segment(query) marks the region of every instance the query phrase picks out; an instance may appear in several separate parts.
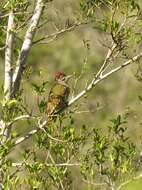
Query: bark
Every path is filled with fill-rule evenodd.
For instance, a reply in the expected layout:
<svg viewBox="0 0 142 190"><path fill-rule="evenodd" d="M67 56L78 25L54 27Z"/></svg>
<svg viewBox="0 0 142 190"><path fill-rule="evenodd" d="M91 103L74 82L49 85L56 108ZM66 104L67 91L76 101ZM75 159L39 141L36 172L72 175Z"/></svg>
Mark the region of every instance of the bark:
<svg viewBox="0 0 142 190"><path fill-rule="evenodd" d="M7 31L6 41L5 46L6 47L5 52L5 74L4 87L5 99L8 100L10 99L12 87L12 63L13 59L12 61L13 51L13 43L14 37L13 33L14 23L14 17L13 12L10 12L8 20Z"/></svg>
<svg viewBox="0 0 142 190"><path fill-rule="evenodd" d="M44 4L43 0L37 0L37 3L35 8L34 13L31 19L28 30L27 30L23 44L18 58L15 71L13 77L13 91L12 95L14 96L19 89L22 77L23 72L25 68L25 64L31 47L36 31L38 27L39 21L41 17L42 12L44 8Z"/></svg>

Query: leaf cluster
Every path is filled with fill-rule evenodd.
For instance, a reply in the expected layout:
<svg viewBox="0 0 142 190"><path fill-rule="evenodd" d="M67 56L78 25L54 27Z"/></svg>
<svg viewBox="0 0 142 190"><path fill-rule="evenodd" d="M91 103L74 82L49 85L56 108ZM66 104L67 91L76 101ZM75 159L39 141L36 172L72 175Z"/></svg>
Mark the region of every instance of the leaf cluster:
<svg viewBox="0 0 142 190"><path fill-rule="evenodd" d="M82 169L82 173L85 179L95 180L96 179L100 179L110 186L115 183L116 184L117 184L121 181L122 181L126 178L128 174L132 173L134 168L133 163L135 159L136 152L135 150L135 146L127 136L125 133L126 133L127 128L125 127L126 121L127 120L123 119L121 115L118 115L118 117L111 120L112 125L109 126L108 129L107 133L104 135L102 131L98 129L94 128L92 138L93 138L93 142L90 148L87 149L85 156L84 154Z"/></svg>

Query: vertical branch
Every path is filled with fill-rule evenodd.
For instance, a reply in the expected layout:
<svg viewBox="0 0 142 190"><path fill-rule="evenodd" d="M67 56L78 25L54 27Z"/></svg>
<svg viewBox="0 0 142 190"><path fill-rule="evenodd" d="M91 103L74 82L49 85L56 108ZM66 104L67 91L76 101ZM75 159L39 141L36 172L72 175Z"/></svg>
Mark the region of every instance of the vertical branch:
<svg viewBox="0 0 142 190"><path fill-rule="evenodd" d="M5 73L4 86L4 90L5 98L7 101L10 100L11 96L12 84L12 66L13 62L12 58L13 52L13 43L14 37L13 33L14 23L14 15L12 10L9 14L8 22L7 27L6 39L5 46ZM6 125L4 121L0 120L0 144L3 144L9 136L9 134L10 130L6 129ZM1 182L0 184L0 190L4 189L3 188L3 184ZM4 177L3 176L2 169L0 172L0 176ZM0 165L2 164L2 160L0 160Z"/></svg>
<svg viewBox="0 0 142 190"><path fill-rule="evenodd" d="M30 50L35 33L36 32L39 21L44 7L44 4L43 0L37 0L37 1L33 16L32 16L30 24L28 29L27 30L23 44L18 58L16 67L15 71L13 75L13 95L19 90L22 74L24 70L27 57Z"/></svg>
<svg viewBox="0 0 142 190"><path fill-rule="evenodd" d="M12 87L12 74L13 54L13 44L14 36L13 32L14 24L14 15L12 10L9 14L8 22L7 27L6 39L5 46L5 71L4 88L5 100L9 101L11 97ZM1 119L1 127L0 125L1 131L0 130L1 139L1 143L6 142L4 141L8 138L10 130L6 129L6 124Z"/></svg>
<svg viewBox="0 0 142 190"><path fill-rule="evenodd" d="M5 99L8 100L10 99L12 87L12 62L13 46L13 37L14 39L13 30L12 32L14 25L14 15L12 11L11 11L9 15L7 29L6 43L5 46L6 44L5 48L6 46L5 53L5 74L4 87Z"/></svg>

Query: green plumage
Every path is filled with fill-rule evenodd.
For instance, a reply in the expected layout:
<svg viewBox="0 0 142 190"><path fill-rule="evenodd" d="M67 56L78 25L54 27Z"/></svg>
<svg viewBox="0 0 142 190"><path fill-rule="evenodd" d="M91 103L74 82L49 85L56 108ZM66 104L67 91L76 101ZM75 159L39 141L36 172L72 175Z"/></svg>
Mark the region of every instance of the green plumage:
<svg viewBox="0 0 142 190"><path fill-rule="evenodd" d="M50 120L54 118L54 114L58 113L60 111L66 106L69 94L70 91L68 86L64 83L64 84L59 83L55 83L51 89L51 90L49 94L47 106L47 112L49 121Z"/></svg>

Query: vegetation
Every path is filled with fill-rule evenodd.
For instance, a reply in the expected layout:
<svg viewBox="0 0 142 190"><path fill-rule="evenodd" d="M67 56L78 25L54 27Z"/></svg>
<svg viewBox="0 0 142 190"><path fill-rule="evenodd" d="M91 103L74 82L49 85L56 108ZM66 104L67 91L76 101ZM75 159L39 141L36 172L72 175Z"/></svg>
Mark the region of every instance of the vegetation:
<svg viewBox="0 0 142 190"><path fill-rule="evenodd" d="M61 1L53 0L38 0L34 1L22 0L2 0L0 3L0 62L1 84L0 105L0 189L4 190L15 189L58 189L64 190L83 189L87 190L96 189L113 190L134 189L137 184L136 189L141 188L141 127L142 123L141 118L142 111L141 107L142 103L141 85L142 77L142 52L141 48L142 40L142 5L141 1L131 0L71 0ZM66 107L57 115L54 121L48 123L48 117L46 111L49 91L53 83L53 72L61 71L67 74L72 74L72 78L69 84L70 88L70 96Z"/></svg>

